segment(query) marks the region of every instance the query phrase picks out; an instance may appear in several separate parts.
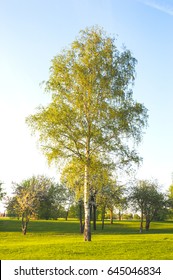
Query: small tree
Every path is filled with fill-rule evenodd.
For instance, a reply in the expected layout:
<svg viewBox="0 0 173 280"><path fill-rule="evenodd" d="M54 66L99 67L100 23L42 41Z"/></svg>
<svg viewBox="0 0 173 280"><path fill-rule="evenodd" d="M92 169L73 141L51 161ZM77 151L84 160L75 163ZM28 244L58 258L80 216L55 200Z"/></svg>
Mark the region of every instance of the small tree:
<svg viewBox="0 0 173 280"><path fill-rule="evenodd" d="M123 214L126 209L127 211L128 205L128 199L125 195L121 195L117 204L116 203L116 208L118 211L118 216L119 222L122 218Z"/></svg>
<svg viewBox="0 0 173 280"><path fill-rule="evenodd" d="M117 185L116 181L109 178L110 179L102 182L102 187L98 190L97 199L98 208L101 210L102 228L103 230L104 226L104 222L106 210L109 210L111 214L110 215L110 222L113 223L113 221L111 221L111 217L113 220L113 210L115 206L119 201L122 194L122 188Z"/></svg>
<svg viewBox="0 0 173 280"><path fill-rule="evenodd" d="M0 183L0 202L2 200L6 193L4 192L2 187L3 183L1 181Z"/></svg>
<svg viewBox="0 0 173 280"><path fill-rule="evenodd" d="M67 217L68 213L68 209L70 206L73 200L74 196L72 192L67 189L65 185L56 183L51 180L49 183L44 185L44 181L40 190L38 200L39 200L39 204L37 212L37 217L41 219L48 219L52 218L56 219L60 216L62 216L62 212L64 212L63 217Z"/></svg>
<svg viewBox="0 0 173 280"><path fill-rule="evenodd" d="M145 227L148 232L150 226L150 222L154 219L160 210L164 208L165 202L163 194L159 192L159 187L157 182L155 181L142 180L137 182L135 186L133 187L130 195L130 199L132 203L132 204L135 208L135 210L139 210L141 214L140 228L140 232L144 231L143 230L143 226L144 218L146 219L146 223Z"/></svg>
<svg viewBox="0 0 173 280"><path fill-rule="evenodd" d="M55 184L53 180L44 176L33 176L33 177L23 181L19 184L14 183L14 196L9 202L6 209L12 211L12 207L17 216L22 218L22 229L24 236L27 232L27 229L29 221L31 217L45 218L47 219L51 217L53 211L56 207L56 216L59 207L65 202L64 194L64 189L57 184Z"/></svg>
<svg viewBox="0 0 173 280"><path fill-rule="evenodd" d="M172 183L169 187L167 194L167 206L169 213L169 215L172 219L173 215L173 185Z"/></svg>
<svg viewBox="0 0 173 280"><path fill-rule="evenodd" d="M37 211L38 207L37 193L35 189L34 180L30 181L31 180L24 180L21 185L16 184L16 191L15 189L16 197L16 202L14 205L14 207L19 214L22 219L22 230L24 235L26 235L27 231L28 224L31 216L33 214Z"/></svg>

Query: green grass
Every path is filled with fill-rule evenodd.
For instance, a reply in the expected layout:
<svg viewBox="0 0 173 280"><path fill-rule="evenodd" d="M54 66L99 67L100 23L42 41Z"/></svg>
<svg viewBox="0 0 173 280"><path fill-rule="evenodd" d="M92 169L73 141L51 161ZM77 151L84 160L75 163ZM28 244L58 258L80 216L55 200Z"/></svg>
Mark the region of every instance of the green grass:
<svg viewBox="0 0 173 280"><path fill-rule="evenodd" d="M78 221L30 221L27 235L25 237L21 232L21 222L16 220L1 218L0 221L0 238L1 242L0 247L0 259L5 260L71 260L69 259L78 260L117 260L173 260L173 222L152 222L150 231L139 234L139 221L115 221L113 225L105 224L105 229L101 231L101 225L98 223L97 230L92 232L92 242L84 242L83 237L79 232L79 225Z"/></svg>

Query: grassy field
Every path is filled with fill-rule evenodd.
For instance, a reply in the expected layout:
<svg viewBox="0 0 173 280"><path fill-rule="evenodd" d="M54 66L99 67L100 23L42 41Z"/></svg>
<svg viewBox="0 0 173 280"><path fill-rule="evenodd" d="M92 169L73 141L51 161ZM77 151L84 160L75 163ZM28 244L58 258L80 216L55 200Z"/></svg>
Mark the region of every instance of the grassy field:
<svg viewBox="0 0 173 280"><path fill-rule="evenodd" d="M20 230L21 226L21 222L16 220L12 220L5 218L0 218L0 260L71 260L69 259L77 260L117 260L173 260L173 222L152 222L150 232L139 234L139 221L115 221L113 225L105 224L105 229L101 231L101 225L98 223L97 230L92 232L92 242L84 242L83 237L79 232L79 225L78 221L30 221L27 235L23 236Z"/></svg>

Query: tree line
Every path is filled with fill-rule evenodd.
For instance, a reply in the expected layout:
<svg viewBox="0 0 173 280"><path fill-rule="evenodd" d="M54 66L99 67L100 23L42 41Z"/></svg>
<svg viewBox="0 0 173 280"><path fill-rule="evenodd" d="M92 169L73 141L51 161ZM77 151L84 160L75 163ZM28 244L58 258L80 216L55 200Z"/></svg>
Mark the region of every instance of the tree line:
<svg viewBox="0 0 173 280"><path fill-rule="evenodd" d="M60 217L67 219L70 212L72 218L78 218L80 227L80 232L83 233L84 225L84 199L79 189L73 188L68 186L63 183L57 183L52 179L45 176L34 176L29 179L23 181L19 184L13 182L14 194L11 198L6 198L6 205L7 215L13 217L18 217L21 221L23 234L26 235L28 224L30 219L57 219ZM93 229L96 230L96 223L99 218L102 222L102 229L104 229L104 225L105 217L109 218L112 225L115 213L115 209L118 209L119 219L121 219L121 213L123 210L130 209L137 213L140 220L140 232L143 232L145 222L145 230L148 231L152 220L164 220L173 217L173 185L170 186L166 194L163 194L160 190L158 182L150 180L141 180L139 181L135 181L128 191L124 186L118 186L115 181L105 183L104 181L97 189L90 201L90 217L93 224ZM65 179L63 175L61 179Z"/></svg>

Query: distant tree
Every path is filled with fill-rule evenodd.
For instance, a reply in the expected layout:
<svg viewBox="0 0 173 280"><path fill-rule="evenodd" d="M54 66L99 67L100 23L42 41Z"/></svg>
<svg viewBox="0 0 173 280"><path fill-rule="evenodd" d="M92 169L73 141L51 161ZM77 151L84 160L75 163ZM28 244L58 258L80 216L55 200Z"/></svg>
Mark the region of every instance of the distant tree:
<svg viewBox="0 0 173 280"><path fill-rule="evenodd" d="M168 197L171 199L173 199L173 185L172 183L169 187L168 192Z"/></svg>
<svg viewBox="0 0 173 280"><path fill-rule="evenodd" d="M28 224L30 219L31 215L36 214L36 212L38 208L38 204L37 191L35 187L35 179L33 178L30 180L26 180L24 181L20 184L14 184L15 188L15 200L12 201L14 202L13 206L16 211L16 212L22 219L22 230L24 235L26 235L27 231Z"/></svg>
<svg viewBox="0 0 173 280"><path fill-rule="evenodd" d="M75 192L72 190L67 188L67 186L63 184L60 184L58 189L57 190L55 198L55 202L54 202L53 206L59 205L64 208L65 213L64 217L66 221L68 218L69 210L72 205L74 204L75 200Z"/></svg>
<svg viewBox="0 0 173 280"><path fill-rule="evenodd" d="M0 183L0 202L2 200L6 193L4 192L2 187L3 183L1 181Z"/></svg>
<svg viewBox="0 0 173 280"><path fill-rule="evenodd" d="M57 218L59 213L61 212L63 207L65 213L65 206L69 199L67 195L67 190L64 186L57 184L50 178L43 176L35 176L23 181L19 184L14 182L14 194L13 198L11 198L7 204L7 212L12 214L16 214L17 216L22 218L22 230L24 235L26 234L29 221L31 217L40 218L42 219Z"/></svg>
<svg viewBox="0 0 173 280"><path fill-rule="evenodd" d="M140 231L141 232L143 231L143 227L144 217L146 221L145 227L148 232L150 225L150 223L163 208L164 210L165 204L165 200L164 196L159 190L159 186L157 182L155 181L142 180L137 182L135 186L133 187L130 195L130 199L132 203L136 210L139 210L141 214Z"/></svg>
<svg viewBox="0 0 173 280"><path fill-rule="evenodd" d="M53 205L54 201L55 190L56 188L54 184L48 184L46 181L46 184L43 184L41 189L40 190L39 196L37 196L38 202L37 211L35 211L35 214L38 219L45 219L47 220L52 217L52 214L57 215L57 212L57 211L54 211Z"/></svg>
<svg viewBox="0 0 173 280"><path fill-rule="evenodd" d="M79 219L79 206L77 201L76 203L74 203L70 206L69 211L68 217L71 218Z"/></svg>
<svg viewBox="0 0 173 280"><path fill-rule="evenodd" d="M125 188L123 185L121 188L121 192L119 198L116 202L115 207L118 212L118 216L119 222L122 218L123 214L126 209L127 211L128 205L128 198L125 193Z"/></svg>
<svg viewBox="0 0 173 280"><path fill-rule="evenodd" d="M6 202L6 213L8 217L17 217L19 220L20 216L20 208L18 204L16 196L12 197L7 197Z"/></svg>
<svg viewBox="0 0 173 280"><path fill-rule="evenodd" d="M169 187L167 194L167 206L169 214L168 214L170 217L171 219L173 216L173 185L172 183Z"/></svg>
<svg viewBox="0 0 173 280"><path fill-rule="evenodd" d="M143 128L145 127L147 118L147 112L145 107L133 99L131 87L134 81L136 59L131 55L130 51L124 48L122 52L118 51L114 38L109 37L100 27L92 27L81 31L79 37L72 43L70 48L64 50L53 59L50 71L50 77L46 84L46 91L51 92L52 96L52 100L50 104L45 107L39 107L36 114L32 115L27 118L27 123L38 135L43 151L49 162L62 160L69 160L73 157L77 157L83 165L84 183L83 189L84 193L85 224L84 235L84 241L91 241L90 216L90 172L93 157L101 154L108 156L112 159L113 153L117 165L126 165L133 162L138 163L139 157L133 147L131 150L132 142L136 144L140 142Z"/></svg>
<svg viewBox="0 0 173 280"><path fill-rule="evenodd" d="M113 221L111 221L112 218L113 220L113 209L118 202L119 202L122 192L121 188L118 185L117 187L116 181L112 180L108 180L110 181L103 181L102 187L99 190L97 196L97 203L99 210L100 208L101 213L102 225L102 230L104 227L104 222L105 218L106 210L109 210L111 214L110 215L110 219L111 223L113 223Z"/></svg>
<svg viewBox="0 0 173 280"><path fill-rule="evenodd" d="M124 213L123 216L124 221L125 220L129 220L133 219L133 214L131 213Z"/></svg>
<svg viewBox="0 0 173 280"><path fill-rule="evenodd" d="M51 218L57 219L57 218L62 216L67 219L68 215L68 210L70 206L74 199L74 195L71 191L67 189L65 185L56 183L52 181L51 182L53 183L43 185L41 191L39 195L39 204L37 213L37 217L41 219L47 219L47 220Z"/></svg>
<svg viewBox="0 0 173 280"><path fill-rule="evenodd" d="M133 216L134 221L135 220L139 220L140 218L140 217L136 212Z"/></svg>

